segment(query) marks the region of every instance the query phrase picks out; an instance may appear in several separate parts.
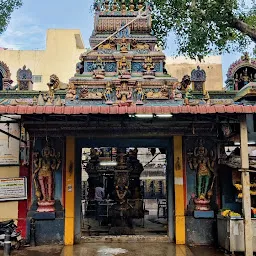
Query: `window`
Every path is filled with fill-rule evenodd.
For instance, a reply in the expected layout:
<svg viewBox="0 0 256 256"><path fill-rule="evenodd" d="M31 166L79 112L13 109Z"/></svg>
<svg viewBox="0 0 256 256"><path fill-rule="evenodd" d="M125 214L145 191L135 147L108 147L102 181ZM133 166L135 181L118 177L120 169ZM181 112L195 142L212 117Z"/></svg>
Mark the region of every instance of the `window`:
<svg viewBox="0 0 256 256"><path fill-rule="evenodd" d="M41 83L42 81L42 75L33 75L32 78L33 83Z"/></svg>

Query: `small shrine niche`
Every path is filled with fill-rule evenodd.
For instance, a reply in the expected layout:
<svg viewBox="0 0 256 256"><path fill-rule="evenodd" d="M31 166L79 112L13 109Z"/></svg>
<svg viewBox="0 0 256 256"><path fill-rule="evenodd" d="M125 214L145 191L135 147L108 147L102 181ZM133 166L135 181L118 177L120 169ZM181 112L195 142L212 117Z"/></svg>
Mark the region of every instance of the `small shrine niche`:
<svg viewBox="0 0 256 256"><path fill-rule="evenodd" d="M251 67L241 67L236 71L234 76L235 88L234 88L235 90L239 90L241 89L245 86L250 82L255 82L256 80L256 66L255 68Z"/></svg>
<svg viewBox="0 0 256 256"><path fill-rule="evenodd" d="M229 68L227 73L226 88L228 90L236 90L236 91L240 90L245 87L245 86L251 82L256 82L256 59L250 58L248 53L244 53L244 55L238 60L231 64Z"/></svg>
<svg viewBox="0 0 256 256"><path fill-rule="evenodd" d="M17 72L17 76L18 88L20 90L32 90L33 81L32 80L32 73L30 69L26 69L26 68L25 64L21 70L20 68Z"/></svg>
<svg viewBox="0 0 256 256"><path fill-rule="evenodd" d="M191 73L192 90L197 91L204 91L205 89L206 74L204 70L202 70L198 65L196 70L195 68Z"/></svg>

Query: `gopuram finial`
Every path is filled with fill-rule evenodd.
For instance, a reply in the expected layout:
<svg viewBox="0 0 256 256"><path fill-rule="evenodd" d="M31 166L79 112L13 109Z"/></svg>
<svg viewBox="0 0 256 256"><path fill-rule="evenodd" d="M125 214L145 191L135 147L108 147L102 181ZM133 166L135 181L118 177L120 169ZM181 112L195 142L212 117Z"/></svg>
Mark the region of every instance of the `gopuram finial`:
<svg viewBox="0 0 256 256"><path fill-rule="evenodd" d="M113 11L117 11L118 9L117 1L115 0L113 2L113 3L112 7Z"/></svg>
<svg viewBox="0 0 256 256"><path fill-rule="evenodd" d="M141 10L143 7L143 0L139 0L138 5L138 10Z"/></svg>
<svg viewBox="0 0 256 256"><path fill-rule="evenodd" d="M109 10L109 0L105 0L105 11L108 12Z"/></svg>
<svg viewBox="0 0 256 256"><path fill-rule="evenodd" d="M133 12L134 10L135 5L134 7L134 1L132 0L130 0L130 11Z"/></svg>
<svg viewBox="0 0 256 256"><path fill-rule="evenodd" d="M122 0L122 8L121 6L122 12L126 12L126 5L125 0Z"/></svg>

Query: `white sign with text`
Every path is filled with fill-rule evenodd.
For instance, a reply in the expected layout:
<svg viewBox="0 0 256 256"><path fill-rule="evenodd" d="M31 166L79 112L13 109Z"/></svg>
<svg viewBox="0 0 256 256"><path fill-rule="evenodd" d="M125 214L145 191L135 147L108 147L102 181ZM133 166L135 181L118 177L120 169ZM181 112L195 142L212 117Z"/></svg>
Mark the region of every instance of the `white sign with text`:
<svg viewBox="0 0 256 256"><path fill-rule="evenodd" d="M20 178L0 178L0 201L21 200L27 199L27 179L24 177Z"/></svg>

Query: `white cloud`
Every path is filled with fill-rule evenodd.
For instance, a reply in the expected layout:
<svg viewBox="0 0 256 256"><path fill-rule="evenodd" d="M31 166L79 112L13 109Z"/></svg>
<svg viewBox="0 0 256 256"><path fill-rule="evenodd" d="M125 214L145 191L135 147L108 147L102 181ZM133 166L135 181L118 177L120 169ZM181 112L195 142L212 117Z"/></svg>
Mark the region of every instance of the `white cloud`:
<svg viewBox="0 0 256 256"><path fill-rule="evenodd" d="M19 12L13 15L9 25L6 31L1 35L0 40L0 47L8 48L17 50L22 49L22 50L33 49L41 49L45 48L45 31L36 24L34 20Z"/></svg>

